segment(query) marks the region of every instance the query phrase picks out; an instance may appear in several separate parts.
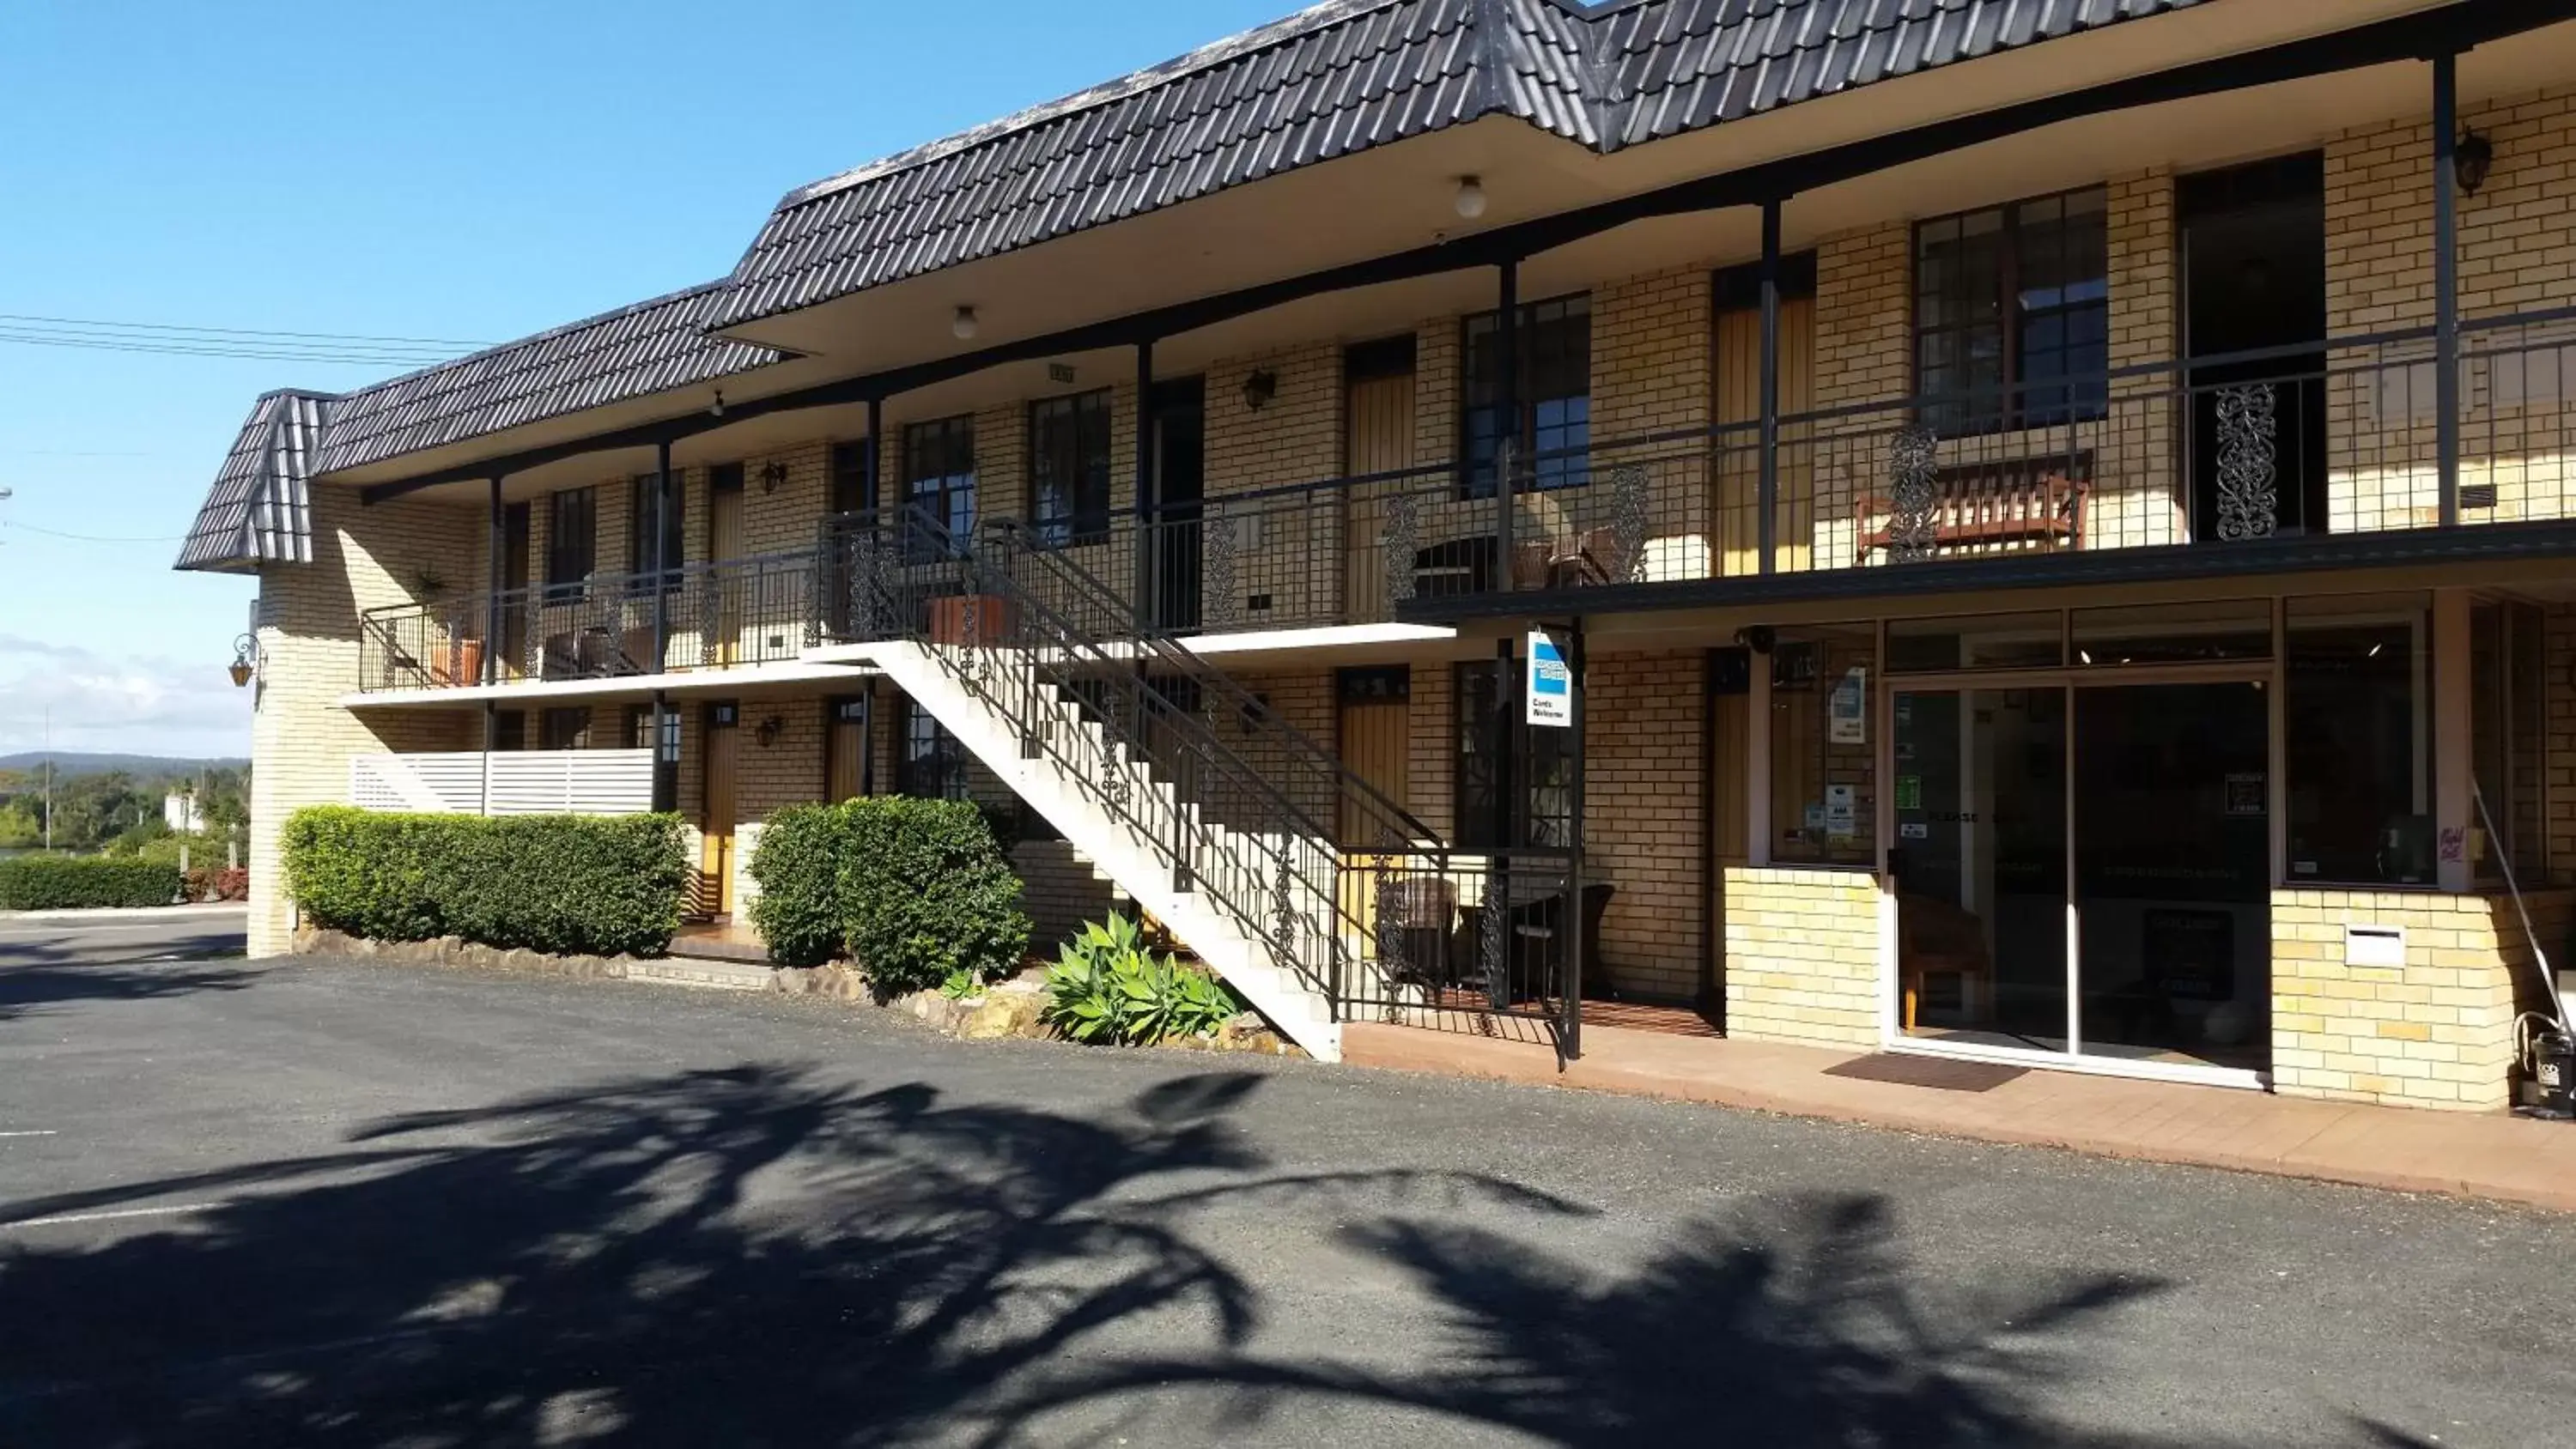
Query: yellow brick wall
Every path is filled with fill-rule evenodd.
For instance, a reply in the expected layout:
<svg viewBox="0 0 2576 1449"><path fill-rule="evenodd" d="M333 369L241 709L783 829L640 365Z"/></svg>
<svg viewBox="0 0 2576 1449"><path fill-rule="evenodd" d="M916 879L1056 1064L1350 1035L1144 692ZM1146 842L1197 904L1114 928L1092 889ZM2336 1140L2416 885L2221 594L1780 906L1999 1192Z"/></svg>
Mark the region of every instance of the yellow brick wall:
<svg viewBox="0 0 2576 1449"><path fill-rule="evenodd" d="M1601 970L1621 993L1673 1000L1695 999L1703 990L1708 947L1703 892L1705 749L1702 730L1702 658L1693 651L1591 657L1586 669L1586 859L1615 889L1603 922L1600 963L1586 962L1587 978Z"/></svg>
<svg viewBox="0 0 2576 1449"><path fill-rule="evenodd" d="M1840 1047L1875 1048L1880 1041L1881 938L1879 888L1871 874L1853 871L1733 867L1723 870L1726 1026L1730 1036Z"/></svg>
<svg viewBox="0 0 2576 1449"><path fill-rule="evenodd" d="M432 569L455 589L480 576L482 514L407 499L363 508L350 488L316 487L312 503L313 562L270 566L261 572L260 677L253 731L254 772L251 801L249 951L254 957L285 953L294 917L284 887L280 842L286 817L305 805L346 803L349 757L366 753L453 750L480 744L480 710L349 711L338 703L360 678L360 611L414 601L421 570Z"/></svg>
<svg viewBox="0 0 2576 1449"><path fill-rule="evenodd" d="M2507 1106L2519 978L2529 978L2530 954L2510 898L2426 893L2282 890L2273 892L2273 1071L2275 1091L2288 1095L2468 1110L2499 1110ZM2346 925L2396 926L2405 929L2405 964L2401 969L2349 966L2344 959ZM2563 897L2544 900L2540 919L2562 923L2568 918Z"/></svg>
<svg viewBox="0 0 2576 1449"><path fill-rule="evenodd" d="M2494 167L2477 195L2457 197L2459 304L2463 319L2566 306L2576 292L2576 244L2570 241L2569 163L2576 158L2576 87L2556 89L2462 107L2462 122L2494 143ZM2413 115L2339 134L2325 144L2329 334L2340 336L2429 326L2434 320L2430 119ZM2556 345L2576 340L2576 329L2561 323L2534 333L2468 331L2464 337L2462 483L2496 485L2498 506L2464 513L2470 523L2564 517L2576 510L2576 464L2565 441L2576 381ZM2411 341L2337 353L2332 365L2353 372L2334 384L2327 403L2334 431L2329 524L2336 531L2420 527L2439 518L2431 341ZM2554 344L2537 357L2525 403L2498 402L2498 371L2519 372L2529 343ZM2510 362L2478 354L2507 351Z"/></svg>

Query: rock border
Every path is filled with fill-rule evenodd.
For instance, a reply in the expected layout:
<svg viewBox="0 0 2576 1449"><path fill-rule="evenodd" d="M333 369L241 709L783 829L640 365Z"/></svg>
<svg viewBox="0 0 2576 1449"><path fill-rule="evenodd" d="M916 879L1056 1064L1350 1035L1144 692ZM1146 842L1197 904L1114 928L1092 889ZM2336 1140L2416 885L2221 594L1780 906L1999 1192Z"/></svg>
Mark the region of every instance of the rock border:
<svg viewBox="0 0 2576 1449"><path fill-rule="evenodd" d="M295 931L291 949L295 955L331 955L409 965L726 988L798 996L818 996L907 1014L958 1040L1020 1039L1064 1042L1041 1018L1047 995L1043 969L1033 969L959 1000L930 989L879 1004L860 973L838 963L805 969L679 958L604 957L497 948L451 936L416 942L383 941L310 926ZM1248 1011L1224 1023L1215 1036L1164 1041L1157 1049L1302 1057L1308 1054L1279 1035L1258 1013Z"/></svg>

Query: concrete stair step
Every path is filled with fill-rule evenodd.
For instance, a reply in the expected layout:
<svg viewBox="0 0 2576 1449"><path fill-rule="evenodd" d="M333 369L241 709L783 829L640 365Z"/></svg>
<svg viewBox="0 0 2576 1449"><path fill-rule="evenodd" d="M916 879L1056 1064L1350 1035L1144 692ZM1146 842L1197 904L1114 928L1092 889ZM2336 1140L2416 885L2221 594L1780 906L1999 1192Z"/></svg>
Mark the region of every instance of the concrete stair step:
<svg viewBox="0 0 2576 1449"><path fill-rule="evenodd" d="M749 991L769 991L774 985L773 969L762 965L708 958L673 957L660 960L633 962L627 968L627 978L702 989Z"/></svg>

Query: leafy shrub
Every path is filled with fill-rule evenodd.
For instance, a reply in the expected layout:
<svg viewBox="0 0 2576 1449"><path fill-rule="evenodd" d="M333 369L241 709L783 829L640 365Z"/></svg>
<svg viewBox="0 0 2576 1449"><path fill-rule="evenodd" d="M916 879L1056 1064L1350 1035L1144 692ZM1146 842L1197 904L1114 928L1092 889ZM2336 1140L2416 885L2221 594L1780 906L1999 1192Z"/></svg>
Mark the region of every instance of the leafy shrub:
<svg viewBox="0 0 2576 1449"><path fill-rule="evenodd" d="M747 868L760 891L749 907L749 918L762 937L773 960L785 965L805 967L822 964L839 954L847 933L841 901L843 818L838 806L810 804L786 807L767 817Z"/></svg>
<svg viewBox="0 0 2576 1449"><path fill-rule="evenodd" d="M666 950L679 925L687 871L678 818L670 815L485 817L376 813L344 807L312 807L290 816L284 834L287 886L312 924L384 940L421 940L450 935L498 947L585 954L657 954Z"/></svg>
<svg viewBox="0 0 2576 1449"><path fill-rule="evenodd" d="M1114 914L1107 923L1087 922L1077 936L1060 948L1059 961L1048 972L1050 999L1041 1017L1061 1033L1078 1041L1141 1044L1213 1034L1222 1023L1246 1009L1228 986L1210 974L1178 965L1171 957L1148 950L1134 921Z"/></svg>
<svg viewBox="0 0 2576 1449"><path fill-rule="evenodd" d="M249 871L242 866L210 870L211 884L205 899L227 902L240 902L249 900Z"/></svg>
<svg viewBox="0 0 2576 1449"><path fill-rule="evenodd" d="M133 908L171 905L178 897L183 883L178 867L119 857L41 854L0 861L0 909L43 910L122 907Z"/></svg>
<svg viewBox="0 0 2576 1449"><path fill-rule="evenodd" d="M190 869L216 869L215 863L225 857L225 842L220 836L209 834L170 834L165 827L162 833L140 841L129 848L121 844L111 844L110 851L161 864L178 865L183 846L188 851Z"/></svg>
<svg viewBox="0 0 2576 1449"><path fill-rule="evenodd" d="M941 983L939 989L941 996L952 1001L968 999L979 995L985 990L986 982L980 974L968 968L961 967L951 971Z"/></svg>
<svg viewBox="0 0 2576 1449"><path fill-rule="evenodd" d="M1028 943L1029 922L1021 907L1022 887L980 808L968 802L870 796L831 806L796 806L777 812L765 823L749 869L762 889L750 912L775 960L807 966L829 958L835 945L845 949L880 1000L941 986L959 970L986 981L1016 970Z"/></svg>

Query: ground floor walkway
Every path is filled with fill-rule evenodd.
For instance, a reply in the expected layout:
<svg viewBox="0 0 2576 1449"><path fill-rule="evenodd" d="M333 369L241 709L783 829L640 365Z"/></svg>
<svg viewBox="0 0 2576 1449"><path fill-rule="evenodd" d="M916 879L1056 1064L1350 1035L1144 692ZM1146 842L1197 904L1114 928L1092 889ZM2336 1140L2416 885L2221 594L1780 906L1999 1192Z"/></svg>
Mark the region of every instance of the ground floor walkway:
<svg viewBox="0 0 2576 1449"><path fill-rule="evenodd" d="M1593 1023L1588 1011L1581 1058L1561 1066L1553 1047L1536 1040L1360 1023L1345 1027L1344 1052L1348 1064L1458 1074L1679 1099L1989 1141L2066 1148L2100 1155L2279 1174L2407 1191L2442 1193L2576 1211L2576 1125L2476 1114L2288 1099L2257 1092L1922 1057L1870 1054Z"/></svg>

